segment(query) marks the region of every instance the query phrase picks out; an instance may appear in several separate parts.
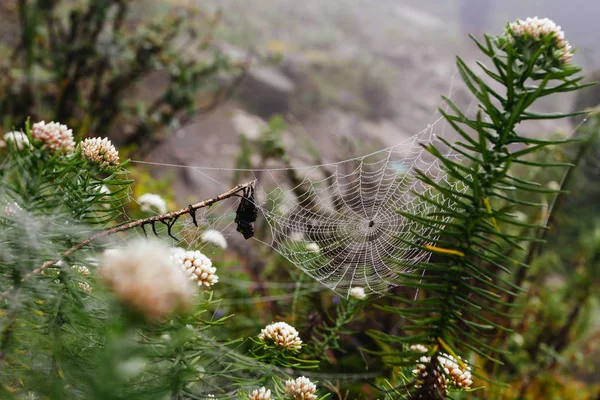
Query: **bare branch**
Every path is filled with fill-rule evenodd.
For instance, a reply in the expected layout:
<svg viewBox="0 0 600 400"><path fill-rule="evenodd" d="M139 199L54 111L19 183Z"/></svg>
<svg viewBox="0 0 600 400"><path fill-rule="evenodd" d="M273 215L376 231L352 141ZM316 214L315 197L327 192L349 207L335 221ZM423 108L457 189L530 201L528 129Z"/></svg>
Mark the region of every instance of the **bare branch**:
<svg viewBox="0 0 600 400"><path fill-rule="evenodd" d="M179 210L126 223L110 229L98 232L72 247L61 254L64 257L68 256L73 253L100 238L126 231L139 227L143 227L148 224L153 224L157 222L163 222L175 219L183 215L190 214L195 221L195 211L231 197L235 196L246 189L253 187L256 181L253 180L237 186L213 198L199 202ZM21 283L37 274L41 273L45 269L57 264L61 259L55 259L44 263L39 267L27 274L20 282ZM0 300L3 299L13 292L15 286L13 285L0 294Z"/></svg>

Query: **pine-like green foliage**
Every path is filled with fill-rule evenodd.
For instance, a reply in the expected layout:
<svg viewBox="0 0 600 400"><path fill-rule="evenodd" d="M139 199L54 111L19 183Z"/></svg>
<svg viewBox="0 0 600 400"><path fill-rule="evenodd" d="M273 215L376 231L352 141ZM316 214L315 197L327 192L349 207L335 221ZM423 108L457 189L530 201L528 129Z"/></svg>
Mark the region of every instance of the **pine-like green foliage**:
<svg viewBox="0 0 600 400"><path fill-rule="evenodd" d="M278 398L291 395L289 390L305 386L286 384L292 377L289 368L300 369L316 366L299 350L292 351L267 341L253 339L260 332L251 332L252 339L230 334L223 326L232 320L231 315L217 315L218 302L210 290L202 290L190 283L186 292L181 287L189 278L168 261L159 279L143 280L142 275L156 265L155 259L145 253L124 253L108 277L106 257L101 252L108 243L87 240L96 232L116 225L126 202L131 181L121 179L127 172L122 164L118 164L116 151L109 142L96 153L85 153L85 141L75 144L66 125L54 131L47 127L50 140L40 139L27 124L25 131L9 134L0 148L0 321L0 399L161 399L248 398L257 387L266 386ZM170 307L153 316L152 311L164 310L162 306L181 293L185 293L185 307ZM180 275L175 285L166 286L168 272ZM60 136L65 147L56 150L50 146ZM103 165L98 159L112 153L111 165ZM117 246L112 252L127 251L126 239ZM159 252L170 260L168 252L173 250L165 246ZM126 282L117 288L108 282ZM157 243L146 245L146 249L163 245Z"/></svg>
<svg viewBox="0 0 600 400"><path fill-rule="evenodd" d="M101 166L85 158L77 145L69 152L52 152L26 128L19 141L7 138L0 152L0 397L4 399L160 399L255 398L270 389L273 398L325 398L323 387L341 371L355 382L375 375L347 373L361 368L368 357L358 361L359 352L343 354L354 350L356 341L346 340L360 325L363 314L378 319L382 313L372 313L363 292L333 307L312 291L301 300L302 278L298 278L291 308L291 321L286 318L285 302L272 302L269 311L256 306L249 290L229 294L249 301L230 303L222 317L216 311L221 306L210 290L197 293L188 314L169 314L150 321L113 287L102 285L95 269L102 244L94 242L77 252L64 253L96 230L116 225L129 189L123 165ZM460 372L470 382L465 359L471 352L484 367L503 361L514 366L524 354L502 354L512 317L517 316L526 268L546 221L547 209L538 198L551 199L557 192L518 174L544 168L561 170L566 164L550 163L528 155L549 146L565 142L526 138L518 133L518 124L535 119L566 117L560 114L538 115L528 109L540 97L579 89L578 68L569 65L553 36L524 38L488 37L479 47L494 65L489 69L482 64L482 79L459 58L458 67L464 80L481 105L475 118L464 114L450 101L444 115L457 132L459 139L425 147L453 179L463 185L444 186L419 173L422 182L444 196L420 198L435 205L438 210L427 215L405 214L419 242L410 245L432 252L432 263L410 266L414 273L402 275L403 284L419 290L415 301L396 296L396 306L381 307L401 331L371 332L386 362L403 367L383 386L390 398L443 398L452 390L463 390L471 384L459 385ZM275 338L260 339L256 326L263 315L275 320L286 319L299 328L302 346L283 346ZM540 352L560 351L568 341L568 329L559 328L554 336L530 331L539 338L520 350L529 353L539 370L547 360ZM261 138L260 159L279 158L288 163L280 140L281 120L275 119ZM583 289L575 296L578 303L588 300L597 271L590 268L589 275L574 279L574 287ZM319 391L296 370L316 367L316 358L323 362L309 373L320 381ZM580 311L577 304L565 319L564 327L570 327ZM286 286L265 288L265 294L285 294ZM269 256L270 268L282 272L282 261ZM462 162L446 157L448 147L463 157ZM44 262L61 258L62 264L39 269ZM594 246L590 264L598 264L597 250ZM377 394L362 387L361 392L374 399ZM258 279L266 282L269 266ZM379 373L380 358L375 358L370 365L376 365ZM289 181L300 183L290 170ZM296 184L298 199L305 190ZM374 342L359 341L371 350ZM240 157L239 163L246 164L249 158Z"/></svg>
<svg viewBox="0 0 600 400"><path fill-rule="evenodd" d="M354 332L347 326L359 319L365 305L363 298L350 297L349 299L340 299L336 306L334 315L326 315L328 319L327 323L316 327L313 331L313 341L314 345L313 352L315 358L326 360L331 363L331 361L328 357L327 351L344 351L341 347L340 342L342 335L352 335Z"/></svg>
<svg viewBox="0 0 600 400"><path fill-rule="evenodd" d="M566 142L531 138L519 133L518 125L533 120L564 118L565 114L541 114L531 111L531 106L539 98L580 89L579 68L568 63L558 37L552 34L513 36L509 26L506 36L486 36L483 43L474 40L485 57L491 62L491 67L479 62L480 76L461 59L457 57L457 65L463 81L480 104L476 116L469 116L447 99L448 110L439 110L460 137L454 143L439 137L440 144L427 145L426 150L437 159L450 178L465 185L468 189L463 192L434 181L424 172L418 172L418 179L443 195L439 201L416 195L435 205L437 211L423 216L403 214L405 218L432 230L420 248L432 253L432 262L413 266L414 272L402 276L403 284L420 290L416 299L396 298L398 306L384 308L405 321L400 336L376 331L371 332L373 337L401 349L385 351L384 355L392 365L412 366L404 376L404 383L409 382L402 390L391 392L413 399L445 398L446 391L453 388L447 384L448 372L439 367L443 352L456 357L470 352L498 363L500 350L493 341L508 330L510 319L516 316L514 300L522 290L512 273L526 266L522 258L507 249L523 249L536 240L535 232L545 228L545 219L532 223L520 221L512 212L521 207L531 208L530 213L539 215L545 205L530 200L531 193L556 193L556 189L548 189L537 183L515 176L510 167L522 165L532 168L548 168L565 167L563 163L532 162L527 156L544 147L557 145ZM425 345L429 351L426 355L408 349L408 345ZM448 148L462 156L463 163L446 156ZM421 369L411 372L420 357ZM517 226L521 233L505 228ZM412 232L418 237L419 228Z"/></svg>

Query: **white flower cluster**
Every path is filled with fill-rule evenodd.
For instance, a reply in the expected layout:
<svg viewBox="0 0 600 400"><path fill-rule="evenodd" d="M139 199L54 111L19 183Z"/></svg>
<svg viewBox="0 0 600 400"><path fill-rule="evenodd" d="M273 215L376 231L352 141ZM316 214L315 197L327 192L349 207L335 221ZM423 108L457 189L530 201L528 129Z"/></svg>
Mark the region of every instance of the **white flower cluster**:
<svg viewBox="0 0 600 400"><path fill-rule="evenodd" d="M90 294L92 293L92 289L88 282L78 282L77 285L79 288L79 289L88 294Z"/></svg>
<svg viewBox="0 0 600 400"><path fill-rule="evenodd" d="M174 250L171 253L172 260L183 270L190 280L197 282L198 286L203 286L209 288L218 282L218 277L216 274L216 268L212 266L211 260L199 251L183 251L183 249Z"/></svg>
<svg viewBox="0 0 600 400"><path fill-rule="evenodd" d="M173 261L169 254L169 250L159 241L138 240L125 249L105 252L98 272L111 290L116 294L120 301L141 313L151 320L157 320L175 311L182 311L188 309L196 292L195 288L180 269L174 268Z"/></svg>
<svg viewBox="0 0 600 400"><path fill-rule="evenodd" d="M316 385L307 378L303 376L293 380L286 380L286 390L291 396L292 400L316 400L317 396L315 395L316 391Z"/></svg>
<svg viewBox="0 0 600 400"><path fill-rule="evenodd" d="M538 41L552 35L554 45L557 51L559 60L563 63L569 63L573 56L572 48L568 41L565 40L565 36L560 26L556 25L553 21L547 18L539 19L537 16L533 18L528 18L524 21L520 19L508 25L508 30L507 35L510 41L514 42L516 38L532 39Z"/></svg>
<svg viewBox="0 0 600 400"><path fill-rule="evenodd" d="M451 355L442 353L438 359L441 367L450 381L451 386L462 389L468 389L472 383L471 368L459 357L459 362Z"/></svg>
<svg viewBox="0 0 600 400"><path fill-rule="evenodd" d="M119 164L119 155L117 150L108 138L87 138L80 143L80 146L83 158L93 163L96 163L105 168L111 166L115 166Z"/></svg>
<svg viewBox="0 0 600 400"><path fill-rule="evenodd" d="M202 233L200 239L204 242L211 243L223 249L227 249L227 242L225 238L222 233L216 230L212 229L208 229Z"/></svg>
<svg viewBox="0 0 600 400"><path fill-rule="evenodd" d="M29 147L30 143L27 135L19 131L7 132L3 137L5 141L12 146L19 150L23 150L25 147Z"/></svg>
<svg viewBox="0 0 600 400"><path fill-rule="evenodd" d="M159 214L163 214L167 212L167 205L164 199L158 195L150 193L146 193L139 197L137 200L140 205L142 212L152 212L153 210L157 210Z"/></svg>
<svg viewBox="0 0 600 400"><path fill-rule="evenodd" d="M53 153L62 152L69 152L73 150L75 146L73 138L72 130L65 125L59 123L53 122L46 124L44 120L34 124L31 130L32 139L42 141L44 147Z"/></svg>
<svg viewBox="0 0 600 400"><path fill-rule="evenodd" d="M271 398L271 389L268 390L264 387L259 388L261 389L257 389L251 392L248 399L251 400L270 400Z"/></svg>
<svg viewBox="0 0 600 400"><path fill-rule="evenodd" d="M459 389L469 389L472 383L471 368L459 357L460 362L456 360L453 356L442 352L437 358L440 371L436 371L438 376L439 389L446 392L448 387ZM421 356L415 370L412 371L415 376L421 378L428 374L426 364L431 363L431 358L427 356ZM420 345L413 345L410 349L417 352L427 352L427 347Z"/></svg>
<svg viewBox="0 0 600 400"><path fill-rule="evenodd" d="M356 299L361 300L365 298L366 296L366 294L364 288L360 287L354 287L350 289L349 294L352 297Z"/></svg>
<svg viewBox="0 0 600 400"><path fill-rule="evenodd" d="M299 333L295 328L284 322L277 322L269 325L262 329L259 335L259 339L264 342L267 341L273 341L276 346L288 349L298 350L301 349L302 340L299 337Z"/></svg>
<svg viewBox="0 0 600 400"><path fill-rule="evenodd" d="M55 122L45 123L45 121L41 121L34 124L31 129L31 135L34 140L42 143L41 145L52 153L70 153L75 147L72 130L65 125ZM119 164L119 154L115 147L108 138L88 138L79 143L79 147L83 158L91 162L96 163L103 167L115 166ZM4 141L0 140L0 147L4 147L8 144L13 146L20 150L31 145L26 134L18 131L7 132L3 137Z"/></svg>
<svg viewBox="0 0 600 400"><path fill-rule="evenodd" d="M73 265L72 268L73 269L80 275L85 276L89 276L90 274L90 273L89 269L85 266L83 266Z"/></svg>

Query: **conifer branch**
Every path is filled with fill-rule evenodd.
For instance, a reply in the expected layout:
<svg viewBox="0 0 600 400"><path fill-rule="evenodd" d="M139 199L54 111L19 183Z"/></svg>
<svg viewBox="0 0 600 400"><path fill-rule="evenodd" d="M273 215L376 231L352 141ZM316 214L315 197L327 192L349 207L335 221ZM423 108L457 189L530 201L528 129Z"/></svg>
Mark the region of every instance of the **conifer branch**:
<svg viewBox="0 0 600 400"><path fill-rule="evenodd" d="M461 192L450 189L443 183L429 179L424 172L417 170L417 178L441 195L428 201L436 208L426 215L400 214L418 227L410 230L415 235L420 225L431 227L430 239L421 246L435 256L436 263L424 263L413 267L424 274L402 275L406 286L426 289L426 293L413 301L398 299L409 307L383 308L389 312L406 319L403 337L371 330L371 336L389 343L403 343L403 348L392 363L404 363L418 367L412 371L414 392L406 394L409 399L445 399L448 391L465 389L472 383L469 372L458 378L437 364L441 361L452 364L467 371L468 366L460 360L459 351L471 351L492 361L500 362L496 357L503 352L492 339L510 330L506 322L512 315L514 297L521 289L522 277L531 259L518 260L505 248L524 249L523 243L533 243L530 249L543 239L543 233L528 234L529 229L515 235L507 227L520 225L509 213L517 207L544 207L523 196L529 194L546 193L555 194L561 191L543 189L538 183L524 181L514 176L511 167L514 163L530 167L561 167L569 165L527 159L529 155L547 146L562 145L568 141L533 139L518 134L518 125L525 120L564 118L571 115L562 113L538 114L529 109L537 99L548 95L579 90L581 78L573 77L581 69L571 64L571 49L559 28L552 21L535 19L510 23L504 36L486 36L483 44L472 38L479 48L493 63L495 71L478 62L483 75L504 86L505 92L493 89L459 57L456 62L462 79L471 93L479 101L479 112L473 117L465 115L450 99L445 99L450 111L439 110L461 137L470 142L459 152L467 163L459 163L447 157L445 150L435 143L422 146L433 156L450 179L462 182L468 190ZM445 145L455 149L452 142L441 140ZM516 271L516 279L509 276Z"/></svg>

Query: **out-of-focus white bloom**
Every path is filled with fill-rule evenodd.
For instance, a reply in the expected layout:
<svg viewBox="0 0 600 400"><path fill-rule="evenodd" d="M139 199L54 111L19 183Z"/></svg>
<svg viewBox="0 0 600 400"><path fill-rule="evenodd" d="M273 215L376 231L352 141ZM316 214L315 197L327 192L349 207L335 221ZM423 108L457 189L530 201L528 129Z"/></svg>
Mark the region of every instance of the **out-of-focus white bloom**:
<svg viewBox="0 0 600 400"><path fill-rule="evenodd" d="M510 341L516 345L520 347L522 347L523 346L525 341L523 336L521 334L514 332L510 337Z"/></svg>
<svg viewBox="0 0 600 400"><path fill-rule="evenodd" d="M112 206L111 205L107 200L111 199L108 197L112 194L110 190L106 185L102 185L99 190L99 193L103 195L100 198L101 201L104 200L103 204L104 208L109 208Z"/></svg>
<svg viewBox="0 0 600 400"><path fill-rule="evenodd" d="M27 135L19 131L7 132L3 137L5 141L9 144L16 147L19 150L23 150L23 148L31 146Z"/></svg>
<svg viewBox="0 0 600 400"><path fill-rule="evenodd" d="M547 183L548 190L549 189L554 191L558 191L561 190L561 187L559 183L555 181L551 181Z"/></svg>
<svg viewBox="0 0 600 400"><path fill-rule="evenodd" d="M80 146L83 158L91 162L96 163L103 167L115 166L119 164L119 155L117 150L108 138L87 138L80 143Z"/></svg>
<svg viewBox="0 0 600 400"><path fill-rule="evenodd" d="M165 333L160 336L160 339L166 342L170 341L171 339L171 335L169 333Z"/></svg>
<svg viewBox="0 0 600 400"><path fill-rule="evenodd" d="M472 383L471 368L459 357L459 362L451 355L442 352L437 358L439 371L435 371L440 391L447 392L448 387L459 389L469 389ZM416 377L421 379L427 375L427 369L426 364L431 363L431 358L427 356L422 356L412 372ZM416 387L420 387L419 382Z"/></svg>
<svg viewBox="0 0 600 400"><path fill-rule="evenodd" d="M293 400L316 400L317 396L315 395L316 391L316 385L307 378L303 376L293 380L286 380L286 390L291 396Z"/></svg>
<svg viewBox="0 0 600 400"><path fill-rule="evenodd" d="M218 277L216 274L216 268L212 266L211 260L199 251L189 251L171 250L171 257L180 268L188 276L190 280L197 282L198 286L203 286L209 288L218 282Z"/></svg>
<svg viewBox="0 0 600 400"><path fill-rule="evenodd" d="M356 299L361 300L365 298L366 296L366 294L364 288L360 287L354 287L350 289L349 294L352 297Z"/></svg>
<svg viewBox="0 0 600 400"><path fill-rule="evenodd" d="M270 389L268 390L264 387L259 388L261 389L257 389L251 392L249 396L249 400L270 400L271 398L271 393Z"/></svg>
<svg viewBox="0 0 600 400"><path fill-rule="evenodd" d="M106 256L119 254L119 252L123 251L123 249L111 248L107 249L105 249L103 253L105 257Z"/></svg>
<svg viewBox="0 0 600 400"><path fill-rule="evenodd" d="M92 289L90 285L86 282L78 282L77 285L79 288L79 289L88 294L90 294L92 293Z"/></svg>
<svg viewBox="0 0 600 400"><path fill-rule="evenodd" d="M528 216L524 213L520 211L517 211L513 213L514 215L514 217L517 221L522 222L524 223L528 221Z"/></svg>
<svg viewBox="0 0 600 400"><path fill-rule="evenodd" d="M410 348L411 351L416 352L423 353L427 353L428 351L427 347L423 345L419 344L415 345L411 345Z"/></svg>
<svg viewBox="0 0 600 400"><path fill-rule="evenodd" d="M85 266L83 266L73 265L72 268L73 269L80 275L85 276L89 276L90 274L90 273L89 269Z"/></svg>
<svg viewBox="0 0 600 400"><path fill-rule="evenodd" d="M72 130L65 125L55 122L51 122L47 124L43 121L34 124L31 130L32 138L43 142L43 146L51 152L53 153L60 152L69 152L73 150L75 143L73 139Z"/></svg>
<svg viewBox="0 0 600 400"><path fill-rule="evenodd" d="M146 193L139 197L137 200L140 205L142 212L152 212L154 208L159 214L163 214L167 212L167 206L166 202L163 198L158 195L150 193Z"/></svg>
<svg viewBox="0 0 600 400"><path fill-rule="evenodd" d="M127 359L121 362L116 366L117 372L121 377L125 379L129 379L133 378L141 373L144 369L148 362L148 360L142 357L136 356Z"/></svg>
<svg viewBox="0 0 600 400"><path fill-rule="evenodd" d="M302 340L299 337L299 333L295 328L284 322L277 322L269 325L262 329L259 335L259 339L264 342L268 341L272 341L276 346L288 349L297 350L301 349Z"/></svg>
<svg viewBox="0 0 600 400"><path fill-rule="evenodd" d="M227 247L227 241L221 232L213 229L208 229L202 233L201 237L201 241L211 243L224 249L228 248Z"/></svg>
<svg viewBox="0 0 600 400"><path fill-rule="evenodd" d="M110 195L112 193L109 188L105 185L102 185L100 189L100 193L107 194L105 195Z"/></svg>
<svg viewBox="0 0 600 400"><path fill-rule="evenodd" d="M4 211L5 216L10 217L16 216L18 214L22 211L22 208L15 202L11 202L5 206Z"/></svg>
<svg viewBox="0 0 600 400"><path fill-rule="evenodd" d="M315 253L319 253L320 251L320 246L316 243L312 242L307 244L306 245L305 247L307 251Z"/></svg>
<svg viewBox="0 0 600 400"><path fill-rule="evenodd" d="M539 19L537 16L533 18L528 18L524 21L520 19L508 25L507 34L508 39L514 43L517 38L522 38L526 40L530 39L537 42L542 40L551 35L558 59L563 63L569 63L573 56L572 48L568 41L565 40L565 36L560 26L556 25L553 21L547 18Z"/></svg>
<svg viewBox="0 0 600 400"><path fill-rule="evenodd" d="M105 252L99 269L99 273L109 287L123 303L138 311L151 320L157 320L175 311L186 310L190 305L196 291L181 269L175 266L168 249L162 242L153 240L136 240L127 249L109 252Z"/></svg>

